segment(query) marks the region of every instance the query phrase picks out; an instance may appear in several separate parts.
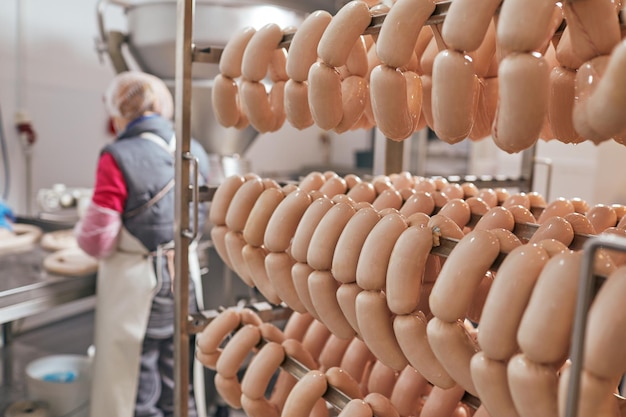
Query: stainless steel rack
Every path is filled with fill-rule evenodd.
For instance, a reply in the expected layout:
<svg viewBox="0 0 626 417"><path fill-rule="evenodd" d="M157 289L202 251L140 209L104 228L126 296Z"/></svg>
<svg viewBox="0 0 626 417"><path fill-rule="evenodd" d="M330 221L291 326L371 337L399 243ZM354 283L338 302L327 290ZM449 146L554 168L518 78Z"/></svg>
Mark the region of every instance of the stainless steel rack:
<svg viewBox="0 0 626 417"><path fill-rule="evenodd" d="M190 152L191 125L190 121L192 82L191 71L193 63L218 63L223 49L218 47L198 48L192 42L195 0L177 0L177 35L176 40L175 113L177 142L176 151L176 171L175 244L177 249L175 258L176 276L175 284L176 302L175 331L175 384L178 388L175 393L175 416L180 417L188 417L188 393L186 389L189 379L189 346L190 334L197 333L211 318L211 314L189 317L187 313L188 309L188 277L189 269L187 261L189 246L197 232L197 210L194 211L195 218L190 219L188 208L191 203L197 208L198 201L211 201L216 188L193 186L190 180L190 168L196 168L197 164ZM522 172L519 178L483 177L472 177L471 181L477 182L486 187L516 187L523 191L531 191L536 148L532 147L522 153ZM402 171L403 150L402 142L387 140L385 152L385 174ZM439 24L445 19L451 1L438 2L426 25ZM433 253L442 256L448 256L456 244L455 240L442 238L441 245L433 249ZM338 391L330 390L326 398L337 407L345 405L350 399ZM386 14L374 16L364 34L378 33ZM286 362L287 369L296 377L303 376L307 369L289 358ZM516 233L527 236L537 229L535 225L516 225ZM294 33L285 33L279 47L288 48ZM114 50L120 47L122 41L113 37L108 40L108 48ZM480 401L474 397L465 399L468 404L478 407ZM577 243L586 240L585 236L577 236ZM503 260L503 253L494 267ZM467 176L459 180L470 181ZM189 229L190 220L194 227Z"/></svg>

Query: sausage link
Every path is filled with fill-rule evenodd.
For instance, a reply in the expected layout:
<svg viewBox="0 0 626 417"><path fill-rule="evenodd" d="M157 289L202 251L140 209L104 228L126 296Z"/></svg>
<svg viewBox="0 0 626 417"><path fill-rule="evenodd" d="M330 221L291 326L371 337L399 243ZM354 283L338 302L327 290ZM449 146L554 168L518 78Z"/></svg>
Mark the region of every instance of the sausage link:
<svg viewBox="0 0 626 417"><path fill-rule="evenodd" d="M355 209L350 205L346 203L337 203L329 210L324 215L318 224L311 238L307 252L307 263L313 268L319 270L330 270L332 266L334 252L341 234L349 220L355 215Z"/></svg>
<svg viewBox="0 0 626 417"><path fill-rule="evenodd" d="M303 190L296 190L285 197L277 206L269 220L266 227L264 237L264 244L267 249L273 252L283 252L287 250L295 233L299 223L308 207L311 205L311 198L307 192Z"/></svg>
<svg viewBox="0 0 626 417"><path fill-rule="evenodd" d="M246 221L243 231L243 236L246 242L252 246L259 247L263 245L265 232L269 221L273 213L285 196L282 190L275 188L268 188L263 191L254 204Z"/></svg>
<svg viewBox="0 0 626 417"><path fill-rule="evenodd" d="M507 362L490 359L484 352L478 352L473 356L470 364L472 379L474 383L481 400L482 405L488 409L491 415L517 417L519 416L515 408L508 383L507 374Z"/></svg>
<svg viewBox="0 0 626 417"><path fill-rule="evenodd" d="M456 143L468 137L472 127L478 102L478 82L473 63L470 58L460 52L451 50L444 50L435 57L432 72L432 96L431 100L433 121L438 137L448 143Z"/></svg>
<svg viewBox="0 0 626 417"><path fill-rule="evenodd" d="M558 379L557 374L553 366L536 363L529 359L523 354L516 354L509 362L507 368L507 373L510 390L515 406L521 417L542 417L555 416L559 415L558 408Z"/></svg>
<svg viewBox="0 0 626 417"><path fill-rule="evenodd" d="M397 371L402 370L408 363L395 337L392 324L392 315L387 306L387 302L383 293L379 291L361 291L356 298L356 306L357 320L359 328L364 341L377 358L386 365Z"/></svg>
<svg viewBox="0 0 626 417"><path fill-rule="evenodd" d="M264 26L254 33L247 45L243 54L241 71L244 78L249 81L255 82L259 82L265 78L272 59L272 56L283 36L283 33L278 25L271 23Z"/></svg>
<svg viewBox="0 0 626 417"><path fill-rule="evenodd" d="M579 133L575 130L573 122L573 112L575 100L575 88L576 72L561 66L558 66L553 68L550 74L550 92L548 114L551 127L556 139L565 143L578 143L581 139Z"/></svg>
<svg viewBox="0 0 626 417"><path fill-rule="evenodd" d="M499 242L495 235L488 231L480 230L474 230L461 239L445 262L435 283L429 299L430 308L435 316L446 322L453 323L457 320L463 320L474 296L477 286L498 255L500 248Z"/></svg>
<svg viewBox="0 0 626 417"><path fill-rule="evenodd" d="M428 381L418 372L412 366L408 366L401 371L395 384L390 399L400 414L404 416L414 415L418 407L423 395L427 393L428 389Z"/></svg>
<svg viewBox="0 0 626 417"><path fill-rule="evenodd" d="M392 250L387 271L386 290L387 302L390 310L396 314L407 314L412 312L418 305L423 277L427 259L432 248L432 230L427 227L408 227L397 239Z"/></svg>
<svg viewBox="0 0 626 417"><path fill-rule="evenodd" d="M622 76L623 72L626 67L626 42L622 41L615 48L611 54L606 70L595 91L590 95L587 109L589 122L593 128L605 136L611 137L615 135L622 134L626 127L622 113L617 110L618 106L626 104L626 94L624 94L625 84Z"/></svg>
<svg viewBox="0 0 626 417"><path fill-rule="evenodd" d="M230 269L234 270L232 262L229 257L225 241L225 237L229 230L227 226L213 226L210 233L213 244L219 256Z"/></svg>
<svg viewBox="0 0 626 417"><path fill-rule="evenodd" d="M254 283L247 265L243 256L243 248L247 245L241 233L230 230L225 234L224 240L227 253L233 269L245 284L251 287L254 287Z"/></svg>
<svg viewBox="0 0 626 417"><path fill-rule="evenodd" d="M572 45L574 53L584 61L600 55L606 55L611 54L615 46L620 42L621 38L619 19L619 15L615 11L613 2L609 1L597 1L583 0L573 4L566 2L564 4L564 11L565 15L572 39Z"/></svg>
<svg viewBox="0 0 626 417"><path fill-rule="evenodd" d="M365 373L365 369L368 364L372 364L376 359L367 346L361 339L353 338L348 346L339 366L350 374L356 381L362 381Z"/></svg>
<svg viewBox="0 0 626 417"><path fill-rule="evenodd" d="M341 338L346 339L353 337L355 333L352 327L345 317L339 305L336 297L336 293L340 283L333 278L332 274L328 271L313 271L309 277L308 284L312 302L321 320L328 328L332 333Z"/></svg>
<svg viewBox="0 0 626 417"><path fill-rule="evenodd" d="M340 122L342 118L342 93L341 78L339 72L333 67L321 62L316 62L311 67L308 74L309 92L308 96L311 113L314 120L317 126L324 130L330 130L336 127Z"/></svg>
<svg viewBox="0 0 626 417"><path fill-rule="evenodd" d="M372 392L365 396L364 401L370 406L373 411L375 416L380 417L398 417L400 416L389 398L381 394L376 392Z"/></svg>
<svg viewBox="0 0 626 417"><path fill-rule="evenodd" d="M323 372L316 370L310 370L297 382L289 394L285 403L281 416L284 417L302 417L310 414L317 402L327 390L328 386L326 377Z"/></svg>
<svg viewBox="0 0 626 417"><path fill-rule="evenodd" d="M273 342L268 342L262 347L252 359L244 375L241 383L242 393L250 399L257 400L264 398L265 392L272 377L285 358L285 351L281 344Z"/></svg>
<svg viewBox="0 0 626 417"><path fill-rule="evenodd" d="M301 313L307 312L307 310L298 296L293 283L291 270L296 261L291 256L283 252L269 252L265 259L265 266L268 277L275 289L278 296L292 309Z"/></svg>
<svg viewBox="0 0 626 417"><path fill-rule="evenodd" d="M350 374L339 367L335 366L328 369L325 372L328 384L334 387L345 394L350 398L355 399L362 399L363 395L358 383Z"/></svg>
<svg viewBox="0 0 626 417"><path fill-rule="evenodd" d="M336 292L337 301L343 315L357 335L360 335L356 313L356 296L363 290L355 283L345 283L340 285Z"/></svg>
<svg viewBox="0 0 626 417"><path fill-rule="evenodd" d="M242 107L249 121L255 128L261 132L271 132L275 125L275 117L270 104L268 95L265 86L261 83L244 80L240 88L240 94L242 102Z"/></svg>
<svg viewBox="0 0 626 417"><path fill-rule="evenodd" d="M451 3L442 27L442 36L446 44L452 49L460 51L473 51L479 48L484 39L492 19L497 9L501 5L501 0L492 0L477 2L469 0L461 0Z"/></svg>
<svg viewBox="0 0 626 417"><path fill-rule="evenodd" d="M333 367L339 367L346 351L354 338L342 339L333 334L328 339L321 352L319 358L320 370L328 370Z"/></svg>
<svg viewBox="0 0 626 417"><path fill-rule="evenodd" d="M435 317L428 322L427 329L428 339L434 353L442 365L453 379L467 391L474 395L478 395L471 377L470 365L471 359L479 350L478 344L474 341L461 321L450 323Z"/></svg>
<svg viewBox="0 0 626 417"><path fill-rule="evenodd" d="M333 202L327 197L318 198L307 206L300 217L295 230L290 250L293 257L299 262L307 263L308 248L311 237L324 214L333 206Z"/></svg>
<svg viewBox="0 0 626 417"><path fill-rule="evenodd" d="M277 405L272 402L267 400L263 397L258 399L253 399L249 397L245 394L241 394L241 400L240 400L242 409L245 411L247 417L280 417L280 411Z"/></svg>
<svg viewBox="0 0 626 417"><path fill-rule="evenodd" d="M212 105L217 119L220 124L225 127L232 127L236 125L240 119L241 115L238 98L238 86L236 81L222 74L218 74L214 79L211 94Z"/></svg>
<svg viewBox="0 0 626 417"><path fill-rule="evenodd" d="M530 52L539 50L545 42L546 38L553 36L547 33L552 19L555 5L555 1L535 0L511 0L503 2L499 15L497 29L497 41L502 51L502 58L512 52Z"/></svg>
<svg viewBox="0 0 626 417"><path fill-rule="evenodd" d="M547 115L549 87L549 73L550 69L544 59L529 53L515 53L504 58L500 63L498 71L500 98L494 130L494 140L497 146L509 153L515 153L529 148L537 141Z"/></svg>
<svg viewBox="0 0 626 417"><path fill-rule="evenodd" d="M584 367L595 375L608 379L619 378L623 369L626 369L626 363L619 347L623 334L619 329L624 315L619 303L619 295L623 293L624 284L625 267L621 267L614 272L609 277L598 293L589 311L587 333L585 340L585 348Z"/></svg>
<svg viewBox="0 0 626 417"><path fill-rule="evenodd" d="M491 359L504 361L509 359L519 348L517 341L517 330L533 290L535 284L543 268L550 258L545 250L536 245L528 244L517 248L510 252L500 266L497 273L497 277L492 286L484 306L480 321L480 331L478 335L478 341L485 354Z"/></svg>
<svg viewBox="0 0 626 417"><path fill-rule="evenodd" d="M284 104L286 117L289 123L295 128L301 130L313 125L314 121L312 117L308 102L308 86L307 82L300 82L290 79L285 83L285 102Z"/></svg>
<svg viewBox="0 0 626 417"><path fill-rule="evenodd" d="M313 317L308 313L299 313L294 311L289 318L286 323L284 331L286 338L298 341L302 341L303 338L308 328L313 321Z"/></svg>
<svg viewBox="0 0 626 417"><path fill-rule="evenodd" d="M257 326L251 325L245 325L236 332L224 349L217 361L216 368L217 373L226 378L237 378L237 374L241 367L247 355L258 345L261 340L261 333Z"/></svg>
<svg viewBox="0 0 626 417"><path fill-rule="evenodd" d="M376 124L385 136L393 140L403 140L410 136L413 132L413 118L409 111L407 97L413 93L408 91L407 83L406 79L400 70L386 65L378 65L372 71L370 75L370 84L372 107Z"/></svg>
<svg viewBox="0 0 626 417"><path fill-rule="evenodd" d="M216 390L227 404L234 409L241 409L241 386L237 378L238 377L227 378L218 373L214 378L214 383Z"/></svg>
<svg viewBox="0 0 626 417"><path fill-rule="evenodd" d="M220 73L228 78L235 79L241 76L242 62L245 49L251 39L256 32L256 29L249 27L244 27L235 33L227 43L223 50L220 58L219 67Z"/></svg>
<svg viewBox="0 0 626 417"><path fill-rule="evenodd" d="M394 245L401 233L408 227L401 214L392 212L381 219L372 229L365 240L358 261L356 272L356 280L359 286L366 290L380 290L384 289L389 261Z"/></svg>
<svg viewBox="0 0 626 417"><path fill-rule="evenodd" d="M287 59L287 73L291 79L297 82L303 82L307 80L310 67L318 58L317 51L317 47L322 36L328 25L332 19L332 15L326 11L322 10L317 10L311 14L305 19L296 32L293 37Z"/></svg>
<svg viewBox="0 0 626 417"><path fill-rule="evenodd" d="M371 22L371 17L367 3L357 0L348 3L341 8L335 15L322 35L317 48L317 53L324 63L332 67L340 67L346 64L349 55L356 42Z"/></svg>
<svg viewBox="0 0 626 417"><path fill-rule="evenodd" d="M251 280L258 291L271 303L277 305L282 302L268 277L265 267L265 259L268 253L268 252L265 248L257 247L246 244L242 250L242 256L245 264L247 265Z"/></svg>
<svg viewBox="0 0 626 417"><path fill-rule="evenodd" d="M315 305L312 300L308 283L310 274L315 270L306 263L296 262L292 267L292 279L295 290L300 300L306 309L316 320L321 321Z"/></svg>
<svg viewBox="0 0 626 417"><path fill-rule="evenodd" d="M382 25L376 45L376 51L382 62L391 67L397 68L405 66L410 60L415 48L419 34L426 21L431 15L435 8L435 2L432 0L398 0L389 11Z"/></svg>
<svg viewBox="0 0 626 417"><path fill-rule="evenodd" d="M519 326L517 335L517 339L522 351L528 359L538 363L553 364L560 364L568 357L578 286L578 279L582 257L582 252L570 252L557 255L549 260L541 271ZM558 298L558 305L553 302ZM551 317L550 321L544 318Z"/></svg>
<svg viewBox="0 0 626 417"><path fill-rule="evenodd" d="M214 225L221 226L226 224L226 218L229 206L236 192L246 181L243 176L233 175L225 179L216 191L211 204L209 214L209 221Z"/></svg>

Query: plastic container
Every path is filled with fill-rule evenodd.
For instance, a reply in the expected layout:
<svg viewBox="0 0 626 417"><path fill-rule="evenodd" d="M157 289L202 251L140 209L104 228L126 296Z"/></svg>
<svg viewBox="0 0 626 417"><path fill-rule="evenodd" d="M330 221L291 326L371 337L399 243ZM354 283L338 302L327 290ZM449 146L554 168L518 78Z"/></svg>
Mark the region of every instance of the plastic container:
<svg viewBox="0 0 626 417"><path fill-rule="evenodd" d="M86 355L55 355L40 358L29 363L26 367L26 380L28 396L31 400L44 401L48 403L52 417L87 417L89 413L89 402L91 382L91 361Z"/></svg>

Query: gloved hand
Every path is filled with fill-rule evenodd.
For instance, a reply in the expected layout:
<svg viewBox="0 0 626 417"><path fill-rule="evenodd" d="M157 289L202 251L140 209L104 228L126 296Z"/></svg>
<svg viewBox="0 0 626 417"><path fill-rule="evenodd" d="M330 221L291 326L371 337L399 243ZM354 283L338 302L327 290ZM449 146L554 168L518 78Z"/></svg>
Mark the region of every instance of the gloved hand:
<svg viewBox="0 0 626 417"><path fill-rule="evenodd" d="M17 221L10 207L0 198L0 228L4 228L13 231L12 222Z"/></svg>

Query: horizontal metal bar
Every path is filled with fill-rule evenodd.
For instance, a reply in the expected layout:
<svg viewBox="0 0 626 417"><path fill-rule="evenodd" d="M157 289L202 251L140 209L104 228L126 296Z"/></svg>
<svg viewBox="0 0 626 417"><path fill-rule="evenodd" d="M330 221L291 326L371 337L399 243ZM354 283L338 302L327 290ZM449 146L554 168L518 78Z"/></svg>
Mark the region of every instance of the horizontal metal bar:
<svg viewBox="0 0 626 417"><path fill-rule="evenodd" d="M288 319L293 311L285 305L273 305L267 302L260 302L247 305L245 307L255 312L263 322L276 322ZM189 334L196 334L201 332L219 313L225 309L224 307L216 309L208 310L204 310L198 313L190 314L188 318L188 323L187 327Z"/></svg>
<svg viewBox="0 0 626 417"><path fill-rule="evenodd" d="M218 188L214 186L210 186L202 185L198 187L198 198L199 202L210 202L213 198L217 189ZM193 190L191 185L188 190L188 198L193 201Z"/></svg>

